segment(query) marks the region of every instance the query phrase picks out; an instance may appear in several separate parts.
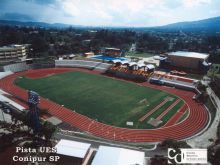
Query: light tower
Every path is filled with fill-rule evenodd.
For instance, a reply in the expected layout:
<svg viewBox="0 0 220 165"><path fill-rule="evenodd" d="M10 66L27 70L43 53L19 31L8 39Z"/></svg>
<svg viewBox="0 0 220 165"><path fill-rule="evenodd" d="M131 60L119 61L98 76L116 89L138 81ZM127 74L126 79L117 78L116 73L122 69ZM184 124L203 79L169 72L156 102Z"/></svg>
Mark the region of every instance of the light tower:
<svg viewBox="0 0 220 165"><path fill-rule="evenodd" d="M33 91L29 90L28 93L28 101L30 113L29 118L30 123L32 128L33 128L34 134L38 134L40 130L39 112L39 110L37 106L39 103L39 94Z"/></svg>

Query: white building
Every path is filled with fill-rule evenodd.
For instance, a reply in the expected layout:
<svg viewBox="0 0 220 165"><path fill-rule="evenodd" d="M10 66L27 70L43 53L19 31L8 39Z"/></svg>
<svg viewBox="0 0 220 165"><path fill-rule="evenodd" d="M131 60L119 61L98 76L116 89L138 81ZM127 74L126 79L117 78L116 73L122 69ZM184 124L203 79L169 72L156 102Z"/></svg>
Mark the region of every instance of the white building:
<svg viewBox="0 0 220 165"><path fill-rule="evenodd" d="M27 49L28 45L8 45L10 46L6 46L0 47L0 62L9 62L21 60L26 58L28 50Z"/></svg>
<svg viewBox="0 0 220 165"><path fill-rule="evenodd" d="M197 70L201 69L200 68L203 64L208 59L209 55L209 54L193 52L178 51L176 52L171 52L166 54L167 58L167 61L173 66L185 68Z"/></svg>
<svg viewBox="0 0 220 165"><path fill-rule="evenodd" d="M96 154L91 165L143 165L145 164L144 155L145 157L144 152L137 151L128 149L113 147L104 146L100 146L97 153Z"/></svg>
<svg viewBox="0 0 220 165"><path fill-rule="evenodd" d="M81 161L80 162L82 165L83 163L84 162L87 155L89 151L91 144L87 143L85 143L74 141L69 140L61 139L57 144L55 147L57 150L57 154L66 156L70 158L72 158L70 157L76 158ZM71 161L71 159L68 160ZM73 162L72 164L74 164Z"/></svg>

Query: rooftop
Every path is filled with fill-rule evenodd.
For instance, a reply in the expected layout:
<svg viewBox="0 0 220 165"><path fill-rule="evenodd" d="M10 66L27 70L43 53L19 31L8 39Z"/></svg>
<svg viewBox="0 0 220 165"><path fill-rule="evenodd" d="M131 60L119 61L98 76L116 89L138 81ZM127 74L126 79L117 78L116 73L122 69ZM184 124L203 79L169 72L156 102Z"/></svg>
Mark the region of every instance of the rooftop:
<svg viewBox="0 0 220 165"><path fill-rule="evenodd" d="M16 48L24 46L22 45L15 44L13 45L4 46L0 47L0 50L10 50Z"/></svg>
<svg viewBox="0 0 220 165"><path fill-rule="evenodd" d="M116 48L105 48L105 50L115 50L120 51L120 49Z"/></svg>
<svg viewBox="0 0 220 165"><path fill-rule="evenodd" d="M195 58L206 59L209 55L209 54L194 52L180 51L175 51L177 52L171 52L167 54L170 56L177 56L188 57Z"/></svg>
<svg viewBox="0 0 220 165"><path fill-rule="evenodd" d="M75 157L80 158L84 158L87 152L91 145L92 144L77 142L78 141L73 141L61 139L57 144L55 147L57 148L57 153L63 155Z"/></svg>
<svg viewBox="0 0 220 165"><path fill-rule="evenodd" d="M93 160L92 165L104 165L102 164L109 165L135 165L135 164L139 165L143 165L144 163L144 152L137 151L128 149L114 147L100 146L98 151L95 156Z"/></svg>

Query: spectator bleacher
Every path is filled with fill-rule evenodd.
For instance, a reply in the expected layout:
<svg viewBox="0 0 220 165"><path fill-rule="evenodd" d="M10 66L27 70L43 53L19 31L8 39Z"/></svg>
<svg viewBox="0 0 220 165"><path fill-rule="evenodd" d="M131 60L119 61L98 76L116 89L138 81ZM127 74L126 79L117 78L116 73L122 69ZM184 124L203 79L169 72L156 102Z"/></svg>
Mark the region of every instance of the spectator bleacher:
<svg viewBox="0 0 220 165"><path fill-rule="evenodd" d="M55 66L58 67L75 67L84 68L96 70L101 72L105 72L108 68L112 66L113 65L105 63L92 61L78 60L55 60Z"/></svg>
<svg viewBox="0 0 220 165"><path fill-rule="evenodd" d="M18 72L27 70L31 68L30 66L25 63L15 63L17 64L12 64L4 66L3 65L3 69L5 72L9 71L14 72Z"/></svg>
<svg viewBox="0 0 220 165"><path fill-rule="evenodd" d="M154 72L154 74L152 74L150 80L157 80L161 82L163 84L168 86L172 86L178 88L184 89L186 90L190 90L194 91L195 89L195 84L198 80L191 79L183 77L171 75L169 74Z"/></svg>

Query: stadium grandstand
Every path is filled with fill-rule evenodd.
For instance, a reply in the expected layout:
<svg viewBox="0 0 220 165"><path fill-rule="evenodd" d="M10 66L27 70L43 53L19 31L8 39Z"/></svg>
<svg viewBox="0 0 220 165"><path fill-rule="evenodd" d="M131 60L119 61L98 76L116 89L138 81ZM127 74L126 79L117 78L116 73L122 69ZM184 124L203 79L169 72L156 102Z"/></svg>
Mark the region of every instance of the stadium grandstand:
<svg viewBox="0 0 220 165"><path fill-rule="evenodd" d="M110 66L111 68L111 65L106 63L92 61L78 60L55 60L55 66L58 67L73 67L78 68L76 67L82 68L93 69L98 71L105 72Z"/></svg>
<svg viewBox="0 0 220 165"><path fill-rule="evenodd" d="M16 72L24 71L30 69L31 69L31 67L25 63L17 63L13 64L7 65L3 67L3 70L7 72L7 71Z"/></svg>

